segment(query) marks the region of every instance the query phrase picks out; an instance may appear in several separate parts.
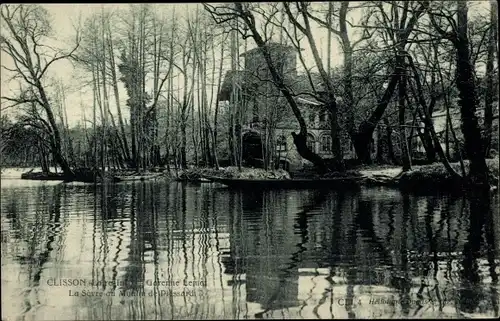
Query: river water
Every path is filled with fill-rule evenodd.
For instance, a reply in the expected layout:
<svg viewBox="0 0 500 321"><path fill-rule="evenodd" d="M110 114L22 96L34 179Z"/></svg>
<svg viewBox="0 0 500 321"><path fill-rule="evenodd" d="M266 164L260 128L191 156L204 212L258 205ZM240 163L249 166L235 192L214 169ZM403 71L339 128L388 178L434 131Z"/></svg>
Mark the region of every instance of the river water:
<svg viewBox="0 0 500 321"><path fill-rule="evenodd" d="M385 188L362 188L358 190L236 191L212 184L188 184L159 180L147 182L121 183L104 187L87 184L27 181L2 178L1 195L2 320L78 320L280 318L406 318L499 317L499 301L500 225L497 194L489 200L470 197L440 195L416 196Z"/></svg>

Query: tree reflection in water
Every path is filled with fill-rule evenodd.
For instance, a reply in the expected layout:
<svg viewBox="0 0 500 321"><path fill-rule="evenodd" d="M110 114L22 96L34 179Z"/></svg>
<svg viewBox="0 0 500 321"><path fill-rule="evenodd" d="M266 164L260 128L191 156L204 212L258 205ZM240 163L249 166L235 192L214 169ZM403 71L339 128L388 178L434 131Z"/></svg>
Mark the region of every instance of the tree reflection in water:
<svg viewBox="0 0 500 321"><path fill-rule="evenodd" d="M385 189L366 189L359 191L255 191L251 193L217 188L209 184L193 185L157 181L103 186L64 184L15 189L2 188L2 262L3 272L19 282L8 282L9 276L2 276L3 293L15 304L7 307L8 317L31 318L50 315L62 319L73 319L258 318L287 318L444 317L468 315L498 316L498 243L495 233L498 228L492 209L498 206L498 196L489 199L479 194L465 198L446 196L416 196ZM68 296L68 288L48 286L46 280L77 277L102 283L70 289L111 292L117 295L98 298ZM195 288L197 296L176 296L169 292L184 289L158 285L165 280L178 281L207 281ZM393 299L393 303L369 304L369 299ZM130 291L147 295L119 296L119 291Z"/></svg>
<svg viewBox="0 0 500 321"><path fill-rule="evenodd" d="M490 303L486 297L487 293L483 284L478 261L485 257L482 253L486 252L486 257L488 264L491 281L491 304L496 316L498 316L498 293L497 289L498 277L496 270L497 263L495 259L495 237L493 234L492 225L493 227L491 200L489 194L478 191L471 194L468 202L470 204L468 237L463 250L461 277L461 283L459 293L459 302L460 310L467 313L485 313L486 307ZM484 239L486 242L486 248L481 247Z"/></svg>

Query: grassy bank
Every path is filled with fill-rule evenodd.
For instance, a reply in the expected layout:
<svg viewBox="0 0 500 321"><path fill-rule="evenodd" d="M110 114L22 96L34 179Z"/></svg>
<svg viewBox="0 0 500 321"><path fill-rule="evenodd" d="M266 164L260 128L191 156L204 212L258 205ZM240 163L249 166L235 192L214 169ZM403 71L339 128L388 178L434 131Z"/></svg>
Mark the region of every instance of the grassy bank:
<svg viewBox="0 0 500 321"><path fill-rule="evenodd" d="M401 173L401 167L384 165L380 166L365 166L356 170L351 170L341 173L328 173L324 175L319 175L311 171L296 173L289 173L283 170L278 170L266 171L262 169L250 168L242 168L240 172L237 167L229 167L216 170L212 168L191 168L183 171L177 176L178 180L189 181L202 181L205 176L214 176L226 178L257 179L279 179L306 178L315 179L341 177L363 177L366 184L371 184L398 187L404 189L449 189L454 187L458 188L462 188L462 180L454 177L448 173L442 163L435 163L433 164L413 166L411 171L405 173ZM498 186L499 166L499 158L486 160L490 173L490 184L494 186ZM452 163L451 165L457 173L462 174L460 163ZM467 174L469 170L469 163L467 160L463 163Z"/></svg>
<svg viewBox="0 0 500 321"><path fill-rule="evenodd" d="M344 177L348 179L352 178L357 184L387 186L414 192L421 191L430 191L441 190L445 191L462 190L464 186L462 179L451 176L441 163L413 166L411 171L401 173L401 167L382 165L364 166L355 170L351 170L341 173L329 173L325 175L318 175L311 171L307 171L299 173L289 173L281 169L267 171L263 169L242 167L241 171L236 167L227 167L217 170L213 168L191 168L178 172L161 169L153 169L140 173L133 171L110 171L106 173L109 181L129 181L144 180L163 177L169 179L175 179L179 181L186 181L197 182L206 181L206 176L214 176L224 178L250 179L259 180L267 179L288 180L295 178L308 178L312 179L331 178L339 178ZM486 160L490 175L490 185L498 188L499 166L499 157ZM35 173L30 171L20 176L24 179L67 180L62 174L46 173ZM70 180L93 182L96 176L100 176L100 172L84 169L77 169L74 176ZM450 164L458 174L462 173L461 167L459 163ZM469 170L469 161L464 162L466 174ZM97 177L98 182L101 177Z"/></svg>
<svg viewBox="0 0 500 321"><path fill-rule="evenodd" d="M243 167L240 172L237 167L227 167L225 168L221 168L217 170L213 168L191 168L180 172L177 179L183 181L201 181L206 176L213 176L225 178L255 179L289 179L291 178L289 173L281 169L277 170L265 171L267 170L256 168L247 168Z"/></svg>
<svg viewBox="0 0 500 321"><path fill-rule="evenodd" d="M438 189L459 189L463 188L463 180L455 178L451 175L448 172L442 163L435 163L433 164L418 166L414 166L412 170L401 175L398 180L398 184L400 188L407 190ZM486 161L489 171L490 185L494 186L498 186L499 166L499 161L498 157L493 159L487 159ZM452 163L451 166L457 173L461 174L462 171L460 163ZM469 161L465 159L464 165L467 174L469 170Z"/></svg>
<svg viewBox="0 0 500 321"><path fill-rule="evenodd" d="M64 173L46 172L42 172L40 171L36 172L32 169L26 172L18 173L19 178L27 180L53 180L72 181L93 183L94 182L102 182L103 173L99 170L84 168L75 168L72 175L65 175ZM104 181L110 182L133 181L140 181L162 177L169 177L164 172L158 169L149 169L151 170L144 171L140 173L134 170L107 170L104 174Z"/></svg>

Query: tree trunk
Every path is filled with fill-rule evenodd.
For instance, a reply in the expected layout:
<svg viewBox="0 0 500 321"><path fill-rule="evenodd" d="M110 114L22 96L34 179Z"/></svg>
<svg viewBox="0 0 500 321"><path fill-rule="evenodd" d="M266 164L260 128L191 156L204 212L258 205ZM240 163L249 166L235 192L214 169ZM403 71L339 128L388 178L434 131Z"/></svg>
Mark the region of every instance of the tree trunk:
<svg viewBox="0 0 500 321"><path fill-rule="evenodd" d="M181 161L180 161L182 170L187 168L187 151L186 153L187 139L186 130L187 124L186 126L187 118L186 113L188 106L187 107L188 102L184 100L181 110L182 110L181 115L181 122L180 126L181 132L181 140L180 153Z"/></svg>
<svg viewBox="0 0 500 321"><path fill-rule="evenodd" d="M213 160L210 145L211 129L208 117L208 109L211 104L209 106L207 91L207 71L208 66L207 62L208 58L207 56L208 48L208 42L209 41L205 40L205 48L203 56L203 74L202 83L203 93L202 91L203 97L202 101L203 103L203 113L204 131L205 143L204 147L206 152L205 156L206 162L206 166L213 166ZM210 91L213 93L213 90Z"/></svg>
<svg viewBox="0 0 500 321"><path fill-rule="evenodd" d="M191 109L191 135L194 153L194 160L195 166L198 166L198 145L195 124L195 107L193 94L195 85L196 65L194 61L193 64L192 80L191 93L190 105Z"/></svg>
<svg viewBox="0 0 500 321"><path fill-rule="evenodd" d="M137 141L138 129L138 111L140 104L136 102L138 94L136 88L136 84L131 83L131 78L130 71L127 76L127 80L129 88L129 96L132 98L130 104L130 122L131 130L132 164L136 169L139 164L139 158L137 146L138 140ZM133 27L129 41L131 45L130 46L128 61L129 65L134 71L138 71L138 65L136 59L136 48L135 25L135 21L132 21Z"/></svg>
<svg viewBox="0 0 500 321"><path fill-rule="evenodd" d="M213 145L213 150L214 160L215 166L218 171L219 165L217 148L218 128L218 119L220 104L219 97L219 93L221 89L223 64L224 60L224 39L221 43L221 49L219 69L216 99L215 112L214 116L213 137L212 141ZM214 53L214 59L215 55ZM214 60L215 65L215 59Z"/></svg>
<svg viewBox="0 0 500 321"><path fill-rule="evenodd" d="M38 147L39 151L40 162L42 170L42 173L49 173L50 171L47 159L47 153L46 153L44 148L40 146Z"/></svg>
<svg viewBox="0 0 500 321"><path fill-rule="evenodd" d="M470 183L485 186L489 184L488 177L488 168L487 168L484 155L483 142L478 124L478 120L475 114L477 105L476 89L474 72L474 68L470 61L469 42L467 28L468 30L468 12L466 0L465 1L457 1L457 36L454 42L457 52L457 85L459 92L459 103L461 114L462 127L465 143L465 148L470 164L469 179Z"/></svg>
<svg viewBox="0 0 500 321"><path fill-rule="evenodd" d="M372 162L370 149L373 133L376 127L383 115L391 99L399 80L399 73L395 71L391 78L382 98L378 102L375 110L367 121L363 121L359 126L358 131L354 133L353 142L358 158L363 164L371 164Z"/></svg>
<svg viewBox="0 0 500 321"><path fill-rule="evenodd" d="M140 64L140 88L139 86L140 94L140 118L139 123L140 129L140 142L139 147L140 153L140 170L145 170L148 165L148 161L146 152L150 144L149 140L150 136L150 132L146 132L147 128L147 120L145 116L146 104L146 92L145 88L146 78L146 54L145 50L146 34L146 29L145 31L146 23L146 9L145 5L141 5L140 37L140 60L139 58Z"/></svg>
<svg viewBox="0 0 500 321"><path fill-rule="evenodd" d="M400 146L401 150L401 156L403 168L402 167L403 172L411 170L411 161L407 144L406 133L405 115L406 111L405 100L407 94L406 91L406 69L404 65L404 56L402 56L402 52L399 52L398 63L400 66L400 71L401 73L398 88L399 99L398 100L398 110Z"/></svg>
<svg viewBox="0 0 500 321"><path fill-rule="evenodd" d="M449 134L449 130L450 126L452 126L451 122L449 120L451 119L450 114L449 107L450 106L446 105L446 109L445 134L445 154L448 159L451 159L450 153Z"/></svg>
<svg viewBox="0 0 500 321"><path fill-rule="evenodd" d="M101 27L102 45L103 52L102 61L102 81L103 99L102 108L103 112L102 127L102 136L101 147L102 155L101 153L102 171L102 180L105 176L106 166L108 166L107 146L108 142L108 126L107 117L109 109L108 103L108 99L106 77L106 50L105 45L106 43L105 38L105 34L104 30L105 28L103 7L101 6L102 23Z"/></svg>
<svg viewBox="0 0 500 321"><path fill-rule="evenodd" d="M421 107L421 109L417 109L420 118L424 123L425 128L428 130L433 142L433 143L440 158L447 171L454 177L460 177L456 172L451 166L444 152L437 136L435 132L433 124L431 115L428 114L428 109L425 102L420 81L418 75L419 74L415 74L415 80L417 85L418 95L415 91L411 85L410 87L411 91L415 100ZM407 97L409 105L409 100Z"/></svg>
<svg viewBox="0 0 500 321"><path fill-rule="evenodd" d="M387 137L386 139L387 145L388 155L388 159L389 163L393 164L397 164L397 162L394 151L393 141L392 137L393 131L393 129L387 117L384 117L383 121L386 129L386 133Z"/></svg>
<svg viewBox="0 0 500 321"><path fill-rule="evenodd" d="M181 158L180 162L182 170L187 168L187 150L186 152L187 144L187 134L186 132L188 116L187 115L189 105L188 96L188 86L187 67L188 59L187 55L186 48L183 48L183 72L182 70L184 80L183 85L184 90L183 93L183 100L181 108L181 112L180 119L181 117L180 130L181 140L180 153L179 157Z"/></svg>
<svg viewBox="0 0 500 321"><path fill-rule="evenodd" d="M233 119L234 117L232 111L230 111L229 114L229 123L227 135L228 135L228 147L229 153L228 158L229 156L230 163L232 166L236 165L235 160L235 151L233 139L234 137L234 123ZM230 108L234 108L234 105L231 101L230 106Z"/></svg>
<svg viewBox="0 0 500 321"><path fill-rule="evenodd" d="M492 133L493 115L493 103L495 94L494 81L494 64L497 42L498 23L497 18L498 6L496 1L490 1L491 6L490 13L490 20L491 22L489 39L487 52L486 73L485 111L484 112L484 154L486 158L490 156Z"/></svg>
<svg viewBox="0 0 500 321"><path fill-rule="evenodd" d="M120 129L121 136L120 138L122 142L124 150L124 156L127 162L130 162L130 152L122 114L119 94L117 77L116 72L116 66L114 54L113 43L111 32L110 25L111 24L107 23L109 54L111 72L111 76L112 80L116 106L118 115L118 121Z"/></svg>
<svg viewBox="0 0 500 321"><path fill-rule="evenodd" d="M303 31L308 39L308 42L311 48L316 65L323 81L326 93L326 101L325 106L329 113L330 117L330 130L332 142L332 150L334 157L335 169L338 171L344 171L345 169L343 158L343 152L341 146L338 121L338 108L335 96L333 84L327 72L325 72L319 53L310 28L308 16L305 12L306 8L303 6L302 11L303 18L305 25L305 30Z"/></svg>
<svg viewBox="0 0 500 321"><path fill-rule="evenodd" d="M429 107L427 105L423 93L422 85L420 80L420 76L417 71L411 56L408 56L409 63L413 71L415 83L416 83L417 91L416 93L412 85L410 88L415 100L421 107L421 109L418 109L419 116L424 123L425 129L430 136L435 149L441 161L450 174L454 176L459 176L451 166L449 163L449 161L444 152L437 136L435 132L432 120L432 114L433 106L436 101L434 97Z"/></svg>
<svg viewBox="0 0 500 321"><path fill-rule="evenodd" d="M354 114L355 116L354 107L354 98L352 82L352 50L348 49L344 49L344 76L343 80L344 90L344 99L347 131L352 138L355 128ZM344 47L348 45L343 45Z"/></svg>
<svg viewBox="0 0 500 321"><path fill-rule="evenodd" d="M428 126L429 122L424 122L424 131L422 132L419 131L418 134L420 138L426 153L427 160L431 163L433 163L437 161L436 148L434 148L433 140L430 133L430 129Z"/></svg>
<svg viewBox="0 0 500 321"><path fill-rule="evenodd" d="M62 123L64 127L64 131L66 146L66 156L69 160L70 164L74 166L75 156L73 150L73 143L71 138L70 133L68 122L68 118L65 92L64 87L61 83L60 89L61 87L61 106L63 111L64 117Z"/></svg>
<svg viewBox="0 0 500 321"><path fill-rule="evenodd" d="M257 27L254 23L255 19L251 13L244 10L241 3L235 3L237 11L241 13L246 24L252 32L252 36L263 55L272 77L273 81L285 98L299 124L300 129L299 133L292 133L293 139L298 152L303 158L313 163L320 172L325 172L329 169L322 158L308 148L306 143L307 139L307 127L304 119L290 91L285 84L283 78L277 71L265 42L258 31Z"/></svg>
<svg viewBox="0 0 500 321"><path fill-rule="evenodd" d="M339 171L345 171L345 165L343 159L343 153L340 138L340 129L338 125L338 111L336 102L334 97L327 100L326 108L329 112L330 118L331 119L330 124L330 133L332 140L332 150L334 154L334 170Z"/></svg>
<svg viewBox="0 0 500 321"><path fill-rule="evenodd" d="M74 174L69 165L66 159L62 154L61 141L61 137L49 102L44 89L41 83L38 79L35 84L40 94L41 100L49 122L53 134L51 138L51 147L54 159L61 168L65 176L73 178Z"/></svg>

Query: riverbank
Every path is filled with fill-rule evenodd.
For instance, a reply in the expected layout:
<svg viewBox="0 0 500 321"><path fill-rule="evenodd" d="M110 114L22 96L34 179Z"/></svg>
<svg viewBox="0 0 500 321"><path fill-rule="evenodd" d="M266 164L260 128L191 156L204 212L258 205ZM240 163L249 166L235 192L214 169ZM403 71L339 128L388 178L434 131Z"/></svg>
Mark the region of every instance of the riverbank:
<svg viewBox="0 0 500 321"><path fill-rule="evenodd" d="M241 168L241 172L237 167L228 167L217 170L213 168L191 168L177 172L163 169L153 169L140 173L129 170L107 172L105 176L107 181L119 182L124 181L140 181L160 178L164 178L187 182L209 182L209 177L215 177L227 179L254 180L289 180L300 179L321 180L339 178L350 180L360 185L374 185L392 187L410 191L464 189L461 181L450 175L441 163L435 163L426 165L414 165L411 171L403 173L401 167L384 165L361 166L342 173L334 172L323 175L315 174L311 172L291 173L281 169L268 171L257 168ZM42 180L60 180L69 181L62 174L50 173L43 174L32 170L21 174L21 179ZM486 160L490 173L490 185L497 190L499 173L499 157ZM77 177L69 180L75 181L94 182L94 175L98 175L97 180L100 181L100 172L93 173L92 171L79 169ZM452 163L451 165L457 173L461 173L460 163ZM468 173L469 163L466 159L463 164ZM286 185L292 185L288 181Z"/></svg>
<svg viewBox="0 0 500 321"><path fill-rule="evenodd" d="M206 177L215 177L237 179L246 179L250 180L254 179L291 180L291 175L286 171L281 169L268 171L258 168L250 168L242 167L241 171L236 167L232 166L218 169L210 168L192 168L181 171L177 176L176 180L181 181L201 182L208 181Z"/></svg>
<svg viewBox="0 0 500 321"><path fill-rule="evenodd" d="M73 175L65 175L64 173L52 172L41 172L40 169L34 168L26 169L14 168L6 169L2 169L2 178L6 178L28 180L57 181L93 183L95 182L99 183L103 181L103 177L102 172L84 168L73 169ZM104 181L109 182L141 181L169 176L169 174L159 169L152 169L147 171L139 172L132 170L112 170L104 172Z"/></svg>
<svg viewBox="0 0 500 321"><path fill-rule="evenodd" d="M445 167L440 163L436 163L432 164L420 166L415 166L412 170L401 175L398 180L398 184L400 188L407 190L445 189L454 189L459 190L465 188L464 181L456 178L449 174ZM494 190L498 189L499 165L499 157L485 160L489 170L489 181L490 189ZM461 175L462 171L460 163L450 163L451 167L458 173ZM469 161L465 159L464 164L465 172L469 173Z"/></svg>
<svg viewBox="0 0 500 321"><path fill-rule="evenodd" d="M401 167L394 166L376 167L365 167L358 170L361 175L365 178L364 182L369 185L376 185L394 187L404 190L413 191L439 190L456 191L462 190L466 187L463 179L452 176L446 169L442 163L434 163L432 164L412 166L412 170L403 173ZM492 159L485 159L489 170L489 183L492 191L498 189L499 165L499 157ZM449 164L458 174L462 175L461 165L458 162ZM465 172L469 173L469 161L465 159L464 164Z"/></svg>
<svg viewBox="0 0 500 321"><path fill-rule="evenodd" d="M364 166L341 173L335 172L320 175L310 172L291 175L283 170L265 171L261 169L243 168L240 173L236 167L231 167L218 170L207 168L195 168L186 170L180 174L178 180L185 181L206 181L207 177L230 179L237 179L239 185L243 184L246 179L250 187L256 181L261 181L264 186L265 181L273 180L270 184L279 188L280 184L273 181L275 180L295 180L302 183L306 180L317 181L339 179L352 182L360 185L381 186L391 187L409 191L430 191L434 190L453 191L463 190L465 187L462 179L450 175L442 163L434 163L433 164L413 166L411 171L403 173L400 166ZM499 158L486 160L489 172L491 190L496 190L498 186L499 166ZM461 173L461 163L451 163L452 167L457 173ZM466 159L464 166L467 174L469 168L469 163ZM290 186L291 182L283 182L283 186Z"/></svg>
<svg viewBox="0 0 500 321"><path fill-rule="evenodd" d="M179 171L156 168L140 172L133 170L116 170L106 171L104 176L106 181L111 182L142 181L151 179L162 178L188 182L208 182L206 176L214 176L226 178L257 179L272 179L276 180L291 179L290 174L283 170L279 170L265 171L264 169L246 168L241 168L241 172L237 167L228 167L217 170L213 168L198 168L195 167ZM18 168L12 168L6 172L2 170L2 177L7 178L19 178L25 180L45 180L87 182L102 181L102 172L88 169L74 169L74 176L68 177L62 173L51 172L43 173L39 169L31 168L20 169Z"/></svg>

